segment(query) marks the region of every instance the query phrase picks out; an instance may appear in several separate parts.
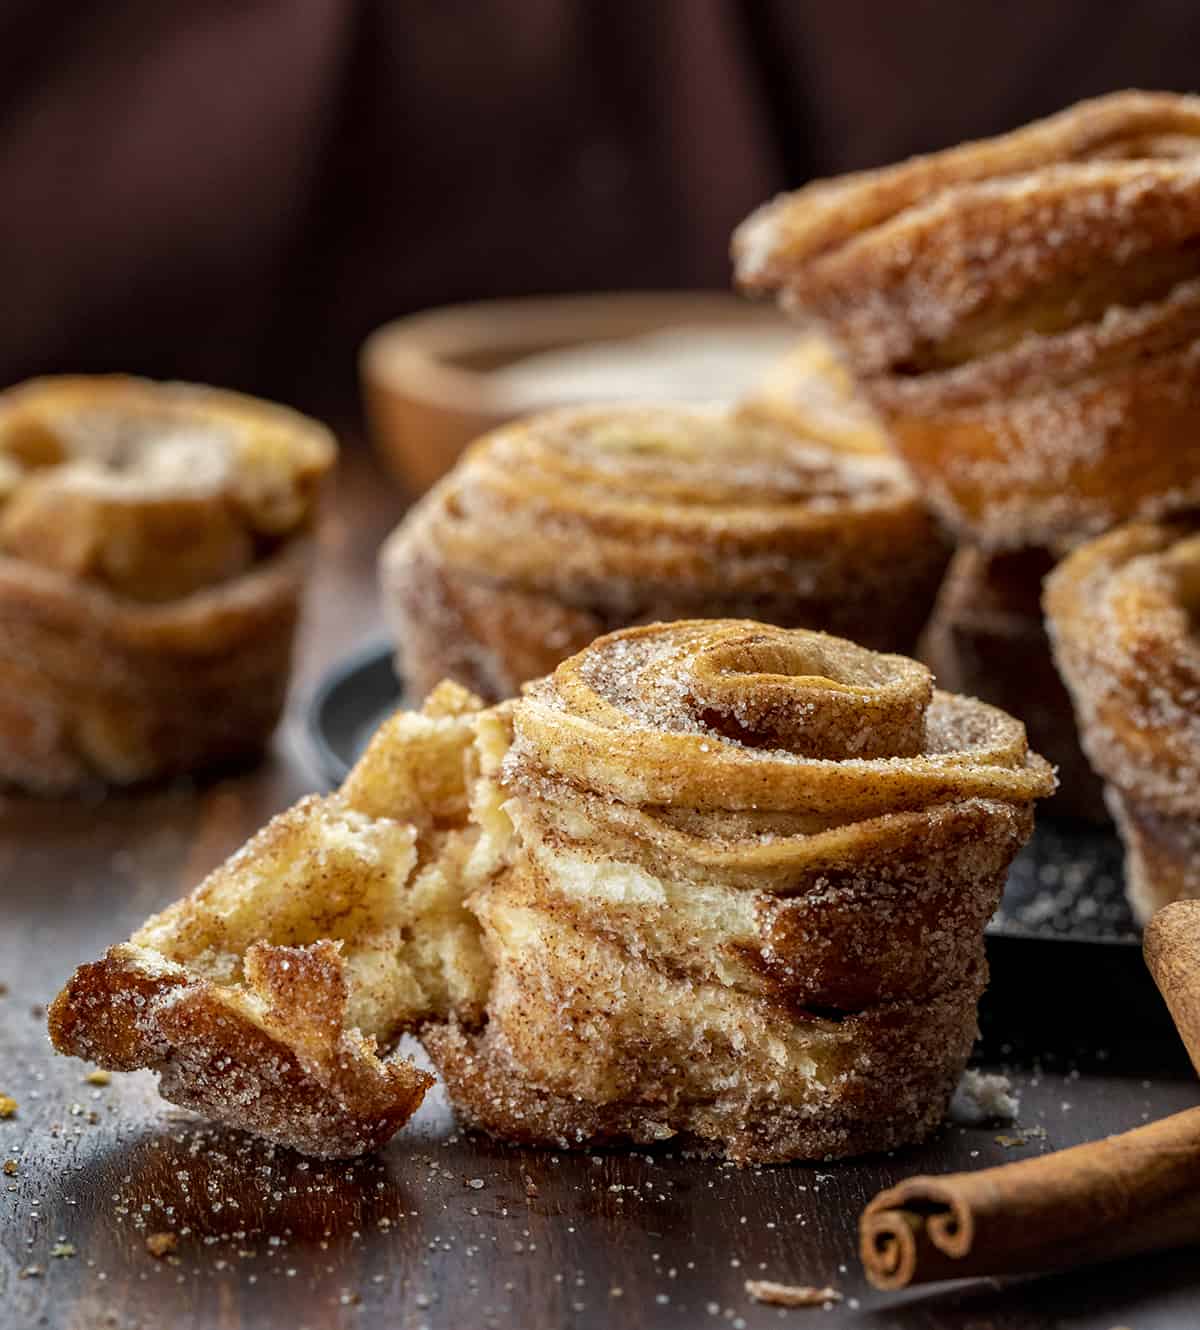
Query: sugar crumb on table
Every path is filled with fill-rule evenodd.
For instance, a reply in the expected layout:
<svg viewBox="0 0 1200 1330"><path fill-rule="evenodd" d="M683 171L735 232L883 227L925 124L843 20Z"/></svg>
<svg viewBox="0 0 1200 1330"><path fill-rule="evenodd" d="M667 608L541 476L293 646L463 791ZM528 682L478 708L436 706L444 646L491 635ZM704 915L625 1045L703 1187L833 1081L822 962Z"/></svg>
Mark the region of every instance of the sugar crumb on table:
<svg viewBox="0 0 1200 1330"><path fill-rule="evenodd" d="M145 1239L146 1250L157 1259L162 1259L175 1251L178 1244L178 1238L176 1233L167 1231L150 1233Z"/></svg>
<svg viewBox="0 0 1200 1330"><path fill-rule="evenodd" d="M746 1280L745 1291L757 1302L786 1307L821 1307L831 1303L840 1302L843 1295L831 1286L821 1287L785 1284L768 1280Z"/></svg>

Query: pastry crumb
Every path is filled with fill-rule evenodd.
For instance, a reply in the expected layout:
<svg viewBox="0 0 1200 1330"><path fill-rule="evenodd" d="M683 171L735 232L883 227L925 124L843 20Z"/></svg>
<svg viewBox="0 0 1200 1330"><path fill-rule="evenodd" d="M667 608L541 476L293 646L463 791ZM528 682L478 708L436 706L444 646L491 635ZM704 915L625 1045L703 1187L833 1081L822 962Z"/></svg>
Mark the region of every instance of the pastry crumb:
<svg viewBox="0 0 1200 1330"><path fill-rule="evenodd" d="M72 1258L77 1254L77 1250L74 1244L67 1242L58 1242L53 1245L50 1250L50 1256L54 1259L65 1259Z"/></svg>
<svg viewBox="0 0 1200 1330"><path fill-rule="evenodd" d="M7 1119L15 1116L18 1109L18 1103L16 1099L10 1096L4 1094L0 1094L0 1119Z"/></svg>
<svg viewBox="0 0 1200 1330"><path fill-rule="evenodd" d="M15 1176L18 1171L18 1164L16 1160L10 1158L3 1161L2 1169L4 1176Z"/></svg>
<svg viewBox="0 0 1200 1330"><path fill-rule="evenodd" d="M178 1244L177 1234L169 1231L150 1233L145 1239L146 1250L157 1259L162 1259L175 1251Z"/></svg>
<svg viewBox="0 0 1200 1330"><path fill-rule="evenodd" d="M83 1079L84 1083L96 1086L108 1086L111 1082L111 1073L101 1068L95 1068L87 1073Z"/></svg>
<svg viewBox="0 0 1200 1330"><path fill-rule="evenodd" d="M949 1106L948 1116L955 1124L972 1126L991 1121L1014 1121L1019 1111L1019 1097L1013 1093L1011 1082L1007 1076L967 1070L962 1077Z"/></svg>
<svg viewBox="0 0 1200 1330"><path fill-rule="evenodd" d="M768 1280L746 1280L745 1291L757 1302L786 1307L815 1307L840 1302L843 1296L839 1291L831 1286L821 1287L785 1284Z"/></svg>

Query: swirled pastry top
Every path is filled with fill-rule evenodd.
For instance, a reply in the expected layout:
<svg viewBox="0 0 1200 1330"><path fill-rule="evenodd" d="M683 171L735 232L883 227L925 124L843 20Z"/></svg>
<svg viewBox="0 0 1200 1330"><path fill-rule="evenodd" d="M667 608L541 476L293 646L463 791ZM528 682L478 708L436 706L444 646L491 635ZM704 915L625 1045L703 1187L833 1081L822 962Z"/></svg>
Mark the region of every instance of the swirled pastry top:
<svg viewBox="0 0 1200 1330"><path fill-rule="evenodd" d="M843 340L860 374L896 367L909 372L951 366L1014 345L1029 333L1059 333L1165 296L1177 283L1200 273L1200 98L1129 91L1090 101L1018 131L880 169L815 183L766 205L742 224L734 238L734 255L739 279L746 288L781 291L787 304L830 322Z"/></svg>
<svg viewBox="0 0 1200 1330"><path fill-rule="evenodd" d="M1092 762L1106 779L1139 799L1171 813L1200 812L1200 534L1193 523L1137 523L1123 527L1079 548L1052 573L1046 583L1045 604L1056 656L1074 696L1084 738Z"/></svg>
<svg viewBox="0 0 1200 1330"><path fill-rule="evenodd" d="M651 582L682 588L720 584L733 592L772 585L787 558L835 547L862 534L863 525L924 514L903 468L889 457L843 455L770 424L734 420L725 412L667 405L570 409L541 415L497 430L474 446L457 468L423 501L416 513L447 563L485 570L490 576L548 590L587 586L602 597L624 578L633 591Z"/></svg>
<svg viewBox="0 0 1200 1330"><path fill-rule="evenodd" d="M827 826L972 797L1028 803L1053 791L1054 778L1048 763L1028 750L1023 724L991 706L936 691L928 669L904 657L876 653L824 634L731 619L647 625L610 634L558 667L552 676L529 686L514 713L514 760L626 804L759 814L812 815Z"/></svg>
<svg viewBox="0 0 1200 1330"><path fill-rule="evenodd" d="M0 394L0 550L67 575L98 583L134 600L166 601L235 576L280 542L308 525L320 480L334 462L335 446L324 426L282 406L206 387L112 376L37 379Z"/></svg>

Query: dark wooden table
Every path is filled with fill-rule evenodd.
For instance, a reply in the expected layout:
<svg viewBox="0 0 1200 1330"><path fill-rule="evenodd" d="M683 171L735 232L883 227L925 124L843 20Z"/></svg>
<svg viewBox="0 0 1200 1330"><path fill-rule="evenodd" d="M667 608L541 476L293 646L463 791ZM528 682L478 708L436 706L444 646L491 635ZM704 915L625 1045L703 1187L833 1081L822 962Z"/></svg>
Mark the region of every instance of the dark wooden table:
<svg viewBox="0 0 1200 1330"><path fill-rule="evenodd" d="M213 1128L162 1103L144 1073L90 1084L85 1065L51 1055L44 1032L44 1007L70 971L192 885L275 811L319 783L301 728L304 703L325 666L380 630L373 577L373 549L399 511L398 497L360 454L345 467L303 638L292 708L269 759L258 769L222 780L81 804L9 799L0 803L0 983L0 1091L19 1101L17 1115L0 1123L0 1157L16 1165L0 1177L0 1327L301 1330L305 1327L684 1327L851 1326L869 1330L1189 1329L1200 1326L1200 1253L1183 1252L1070 1275L881 1296L866 1289L854 1255L857 1212L876 1189L911 1172L978 1167L1093 1138L1196 1103L1200 1092L1174 1042L1098 969L1061 969L1052 954L1009 987L1019 998L991 1009L985 1062L1005 1061L1021 1094L1021 1128L949 1128L924 1148L858 1163L741 1171L667 1153L550 1154L508 1149L460 1134L439 1094L380 1157L344 1164L314 1163ZM783 1310L753 1304L743 1284L756 1277L835 1286L845 1299L832 1309ZM146 1249L149 1234L175 1233L175 1252L158 1260ZM1027 1142L1005 1146L998 1133Z"/></svg>

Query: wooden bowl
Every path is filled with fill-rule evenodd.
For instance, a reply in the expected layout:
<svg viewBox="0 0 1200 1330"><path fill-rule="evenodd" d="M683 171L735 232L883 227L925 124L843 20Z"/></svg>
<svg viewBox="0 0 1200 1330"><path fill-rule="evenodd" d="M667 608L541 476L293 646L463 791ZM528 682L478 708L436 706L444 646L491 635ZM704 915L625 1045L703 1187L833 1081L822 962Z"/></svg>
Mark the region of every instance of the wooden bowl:
<svg viewBox="0 0 1200 1330"><path fill-rule="evenodd" d="M563 348L628 339L670 329L778 329L782 340L786 324L776 312L725 293L684 292L680 293L622 293L522 299L447 306L394 321L373 332L362 348L360 366L368 421L373 442L389 468L414 495L424 491L451 467L464 446L490 429L540 406L524 391L495 377L496 371L532 355ZM668 384L655 397L671 398Z"/></svg>

